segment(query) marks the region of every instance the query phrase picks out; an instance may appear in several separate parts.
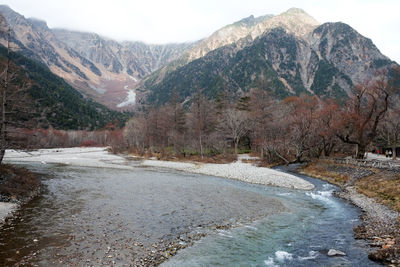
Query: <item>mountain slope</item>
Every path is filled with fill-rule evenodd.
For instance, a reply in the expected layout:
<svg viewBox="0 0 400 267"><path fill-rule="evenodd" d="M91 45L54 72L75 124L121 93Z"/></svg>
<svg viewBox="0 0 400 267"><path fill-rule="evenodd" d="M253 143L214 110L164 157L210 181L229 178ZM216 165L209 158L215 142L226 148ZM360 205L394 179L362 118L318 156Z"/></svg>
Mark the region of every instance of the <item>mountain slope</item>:
<svg viewBox="0 0 400 267"><path fill-rule="evenodd" d="M244 38L248 41L252 41L266 31L275 28L280 27L293 34L300 37L306 35L319 25L319 23L301 9L293 8L285 12L276 16L272 15L267 15L255 18L251 16L229 25L228 25L217 31L207 38L201 41L187 52L189 61L205 56L209 52L223 46L235 43Z"/></svg>
<svg viewBox="0 0 400 267"><path fill-rule="evenodd" d="M85 129L90 130L103 128L107 123L117 121L124 123L130 115L111 110L102 105L85 98L76 90L68 84L61 78L56 76L43 64L23 56L18 53L10 52L11 64L11 69L16 78L10 84L10 89L15 88L20 88L24 84L28 85L16 101L24 104L23 109L30 111L26 113L17 112L13 117L13 121L30 121L37 127L47 128L51 126L57 129ZM7 49L0 44L0 65L5 67L6 61ZM15 103L9 103L8 106L12 106Z"/></svg>
<svg viewBox="0 0 400 267"><path fill-rule="evenodd" d="M381 68L389 68L395 64L388 58L381 54L372 41L362 36L349 26L343 23L326 23L315 28L307 34L308 30L312 29L308 23L300 25L304 13L300 12L300 18L291 20L296 22L297 29L308 29L294 33L287 29L280 27L270 29L253 41L243 46L237 43L225 46L210 52L205 56L177 68L161 78L155 77L158 73L152 75L141 84L140 91L146 92L148 101L158 103L166 102L173 91L179 92L183 101L188 101L196 90L200 90L210 97L215 96L221 91L228 91L239 96L252 88L259 88L270 91L278 97L307 93L328 97L342 98L349 94L353 85L360 83L369 79ZM296 12L291 11L291 16L296 16ZM272 23L270 18L266 23Z"/></svg>
<svg viewBox="0 0 400 267"><path fill-rule="evenodd" d="M48 28L45 22L35 19L27 19L6 6L0 5L0 13L5 17L13 32L13 43L12 47L24 55L42 62L55 74L63 78L83 94L114 109L124 101L131 89L140 79L179 56L191 44L165 45L149 45L138 42L127 42L121 43L103 38L95 34L70 32L65 30L52 30ZM6 40L0 37L0 43L4 45ZM132 108L133 104L123 108Z"/></svg>

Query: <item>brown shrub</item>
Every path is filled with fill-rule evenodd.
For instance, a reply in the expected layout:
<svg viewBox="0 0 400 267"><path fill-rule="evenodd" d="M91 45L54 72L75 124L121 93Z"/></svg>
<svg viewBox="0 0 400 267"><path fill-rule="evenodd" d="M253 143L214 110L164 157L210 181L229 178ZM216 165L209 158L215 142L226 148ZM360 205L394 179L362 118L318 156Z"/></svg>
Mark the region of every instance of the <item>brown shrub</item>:
<svg viewBox="0 0 400 267"><path fill-rule="evenodd" d="M24 200L31 197L38 189L40 185L40 182L37 176L25 168L11 166L13 165L4 164L0 166L0 195L13 200Z"/></svg>

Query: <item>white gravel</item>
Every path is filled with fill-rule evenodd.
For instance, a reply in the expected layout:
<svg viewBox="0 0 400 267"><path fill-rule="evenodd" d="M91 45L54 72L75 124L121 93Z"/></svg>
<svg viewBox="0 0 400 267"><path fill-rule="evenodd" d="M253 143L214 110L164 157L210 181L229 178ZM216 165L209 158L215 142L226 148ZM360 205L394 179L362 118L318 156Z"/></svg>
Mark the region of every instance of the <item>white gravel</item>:
<svg viewBox="0 0 400 267"><path fill-rule="evenodd" d="M202 174L240 180L251 183L275 186L297 189L310 190L314 188L314 185L296 176L268 168L254 166L250 163L243 163L240 159L249 159L248 155L242 155L238 161L230 164L209 164L165 161L153 160L143 160L138 166L162 167L194 173ZM6 162L41 162L42 164L51 163L59 163L78 166L114 168L123 169L134 169L134 166L130 166L124 157L108 153L106 148L99 148L74 148L52 149L45 149L29 152L11 150L6 152L5 159Z"/></svg>
<svg viewBox="0 0 400 267"><path fill-rule="evenodd" d="M305 190L310 190L314 188L314 185L296 176L268 168L254 166L250 163L243 163L239 158L239 161L228 164L194 163L176 162L152 160L145 160L141 163L145 166L169 168L188 172L208 175L221 177L238 180L251 183L298 189Z"/></svg>
<svg viewBox="0 0 400 267"><path fill-rule="evenodd" d="M4 159L5 162L39 162L43 164L52 163L58 163L62 164L86 167L100 167L109 168L128 169L132 169L132 166L126 165L126 161L123 157L109 153L105 147L78 147L76 148L46 149L42 149L31 151L7 150Z"/></svg>
<svg viewBox="0 0 400 267"><path fill-rule="evenodd" d="M6 218L7 217L15 210L17 209L18 205L13 203L0 202L0 226L3 223Z"/></svg>
<svg viewBox="0 0 400 267"><path fill-rule="evenodd" d="M344 192L339 194L340 195L347 199L349 199L357 206L367 213L369 217L377 219L384 222L392 221L396 221L398 217L399 219L400 214L398 212L394 211L379 203L372 198L366 196L357 192L356 188L352 186L348 186Z"/></svg>

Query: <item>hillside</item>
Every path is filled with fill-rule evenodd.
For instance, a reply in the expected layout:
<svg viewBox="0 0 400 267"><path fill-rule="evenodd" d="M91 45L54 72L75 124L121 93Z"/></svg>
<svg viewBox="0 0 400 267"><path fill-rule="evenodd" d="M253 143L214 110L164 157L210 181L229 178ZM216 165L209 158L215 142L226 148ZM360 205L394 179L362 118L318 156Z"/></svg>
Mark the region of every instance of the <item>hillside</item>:
<svg viewBox="0 0 400 267"><path fill-rule="evenodd" d="M296 20L298 29L304 29L304 31L294 31L286 27L277 27L269 29L253 41L246 39L217 49L200 58L171 70L165 75L160 71L148 76L137 90L146 95L146 99L153 103L165 103L173 91L179 92L182 101L188 101L198 89L210 97L214 97L223 90L239 96L253 88L258 88L269 91L278 97L285 97L290 95L313 94L325 97L332 97L340 99L350 94L353 86L369 79L380 69L388 69L396 64L380 53L371 40L362 36L348 25L341 23L326 23L317 27L312 27L307 23L299 24L303 17L304 13L299 13L301 17ZM292 18L296 17L296 13L292 13Z"/></svg>
<svg viewBox="0 0 400 267"><path fill-rule="evenodd" d="M115 109L126 109L133 108L134 103L129 103L118 108L120 104L125 102L133 88L140 79L178 57L190 44L150 45L139 42L125 42L121 43L105 38L93 33L83 33L57 29L55 30L48 28L46 22L36 19L27 18L15 12L7 6L0 5L0 13L5 17L13 32L13 49L28 57L39 61L46 65L53 73L61 77L81 93L92 99ZM0 37L0 44L5 45L6 40Z"/></svg>
<svg viewBox="0 0 400 267"><path fill-rule="evenodd" d="M364 37L348 25L339 22L321 24L301 9L293 8L278 15L251 16L221 28L206 38L195 43L159 45L151 45L140 42L118 42L93 33L77 32L60 29L49 29L45 22L35 19L28 19L5 6L0 6L0 13L5 16L13 31L13 47L23 55L38 60L48 67L51 72L61 77L86 97L117 110L134 110L137 102L165 103L173 91L177 91L182 101L190 101L194 92L201 91L209 97L214 97L222 91L230 92L232 97L240 96L252 88L259 88L270 91L279 98L291 95L309 94L341 99L350 94L353 86L371 78L378 70L387 69L396 64L380 52L370 39ZM4 44L5 38L0 36L0 43Z"/></svg>
<svg viewBox="0 0 400 267"><path fill-rule="evenodd" d="M57 129L85 129L90 130L103 128L107 123L117 121L123 124L130 115L111 110L100 104L86 98L61 78L55 75L43 64L16 53L11 52L10 56L11 60L11 70L15 77L11 83L9 88L20 88L24 85L28 85L20 97L12 101L17 101L24 105L18 112L12 114L12 121L16 121L25 122L30 121L30 126L46 128L51 126ZM0 63L3 67L6 63L6 59L7 49L0 45ZM15 103L10 103L6 106L11 106ZM21 112L22 109L29 112Z"/></svg>

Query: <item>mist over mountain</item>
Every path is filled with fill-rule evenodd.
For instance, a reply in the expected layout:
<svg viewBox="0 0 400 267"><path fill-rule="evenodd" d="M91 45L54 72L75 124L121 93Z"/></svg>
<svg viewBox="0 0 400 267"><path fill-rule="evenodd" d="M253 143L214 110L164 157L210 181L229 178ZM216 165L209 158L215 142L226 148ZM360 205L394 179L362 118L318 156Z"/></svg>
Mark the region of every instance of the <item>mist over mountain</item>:
<svg viewBox="0 0 400 267"><path fill-rule="evenodd" d="M179 56L190 44L149 45L141 42L125 42L121 43L105 38L93 33L85 33L56 29L49 29L46 23L37 19L28 19L6 6L0 6L0 12L6 19L12 30L13 42L13 48L27 56L40 61L49 67L52 72L64 79L86 96L115 109L126 97L130 89L134 87L137 81ZM5 44L5 38L1 38L0 43Z"/></svg>
<svg viewBox="0 0 400 267"><path fill-rule="evenodd" d="M329 23L321 24L301 9L293 8L279 15L251 16L223 27L204 39L193 43L158 45L152 45L141 42L118 42L94 33L79 32L62 29L49 29L45 22L37 19L28 19L6 6L0 6L0 12L6 19L12 30L13 49L26 56L41 62L86 97L118 110L133 110L138 102L162 103L168 100L173 91L177 91L181 101L189 101L195 92L199 90L209 97L216 97L220 91L230 92L232 96L239 96L254 88L266 89L278 97L305 94L314 94L324 97L342 98L348 96L353 86L368 79L379 70L391 68L395 63L381 53L371 40L364 37L348 25L341 23ZM4 45L6 41L5 36L1 36L0 43Z"/></svg>

